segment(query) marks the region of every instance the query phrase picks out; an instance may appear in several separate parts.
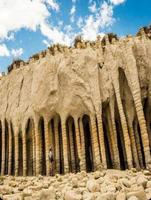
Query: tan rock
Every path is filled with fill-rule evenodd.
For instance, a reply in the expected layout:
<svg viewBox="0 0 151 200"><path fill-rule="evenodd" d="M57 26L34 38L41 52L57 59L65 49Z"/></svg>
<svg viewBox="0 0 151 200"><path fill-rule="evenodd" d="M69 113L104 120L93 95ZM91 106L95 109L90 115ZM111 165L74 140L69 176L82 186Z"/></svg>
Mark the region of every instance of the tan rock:
<svg viewBox="0 0 151 200"><path fill-rule="evenodd" d="M64 199L67 200L82 200L82 195L78 194L77 195L74 191L70 190L72 191L67 191L65 194L65 195Z"/></svg>
<svg viewBox="0 0 151 200"><path fill-rule="evenodd" d="M134 196L138 198L138 200L147 200L147 198L144 190L140 190L136 191L127 193L127 198L131 198L130 197Z"/></svg>
<svg viewBox="0 0 151 200"><path fill-rule="evenodd" d="M98 181L92 180L88 180L87 185L86 184L87 189L91 192L99 192L100 190L100 185L96 182Z"/></svg>

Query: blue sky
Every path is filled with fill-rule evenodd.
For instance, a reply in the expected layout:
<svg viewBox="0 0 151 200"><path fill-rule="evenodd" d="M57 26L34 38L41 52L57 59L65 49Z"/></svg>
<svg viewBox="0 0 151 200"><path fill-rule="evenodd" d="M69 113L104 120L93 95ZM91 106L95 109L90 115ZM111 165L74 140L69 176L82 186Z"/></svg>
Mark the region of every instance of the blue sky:
<svg viewBox="0 0 151 200"><path fill-rule="evenodd" d="M21 59L26 60L35 53L47 48L51 44L58 43L72 45L75 36L81 34L84 39L94 40L98 34L109 32L113 32L121 36L132 34L134 35L141 26L145 26L151 24L151 0L0 0L0 72L4 71L6 72L9 64L15 59Z"/></svg>

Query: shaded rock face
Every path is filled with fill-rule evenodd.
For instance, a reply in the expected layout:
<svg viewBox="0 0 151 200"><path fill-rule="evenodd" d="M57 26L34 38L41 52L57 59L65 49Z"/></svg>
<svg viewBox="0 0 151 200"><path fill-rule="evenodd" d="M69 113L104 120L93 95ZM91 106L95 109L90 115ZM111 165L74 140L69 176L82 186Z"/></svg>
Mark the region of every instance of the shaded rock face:
<svg viewBox="0 0 151 200"><path fill-rule="evenodd" d="M57 173L76 172L81 170L92 171L103 168L125 169L134 167L138 169L143 168L150 168L151 162L150 154L151 146L151 120L150 116L151 100L151 40L144 35L134 37L121 39L110 44L106 37L106 46L98 45L94 47L88 46L84 49L71 49L63 53L56 52L51 56L48 51L45 56L39 59L34 60L30 60L29 64L13 70L6 76L0 78L0 166L1 174L30 175L49 175L50 171L50 164L48 156L50 146L52 146L55 160L54 165L54 171Z"/></svg>

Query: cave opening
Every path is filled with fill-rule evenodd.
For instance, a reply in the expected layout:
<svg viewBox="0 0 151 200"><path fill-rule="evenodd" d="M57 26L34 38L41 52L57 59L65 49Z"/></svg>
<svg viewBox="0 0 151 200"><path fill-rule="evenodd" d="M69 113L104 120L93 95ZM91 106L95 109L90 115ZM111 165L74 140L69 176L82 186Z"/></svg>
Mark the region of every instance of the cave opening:
<svg viewBox="0 0 151 200"><path fill-rule="evenodd" d="M2 155L2 125L0 120L0 148L1 146L0 151L0 172L1 174L1 169Z"/></svg>
<svg viewBox="0 0 151 200"><path fill-rule="evenodd" d="M108 169L112 169L113 167L113 165L111 155L109 143L109 136L105 122L103 122L103 127L104 139L105 147L106 157L107 167Z"/></svg>
<svg viewBox="0 0 151 200"><path fill-rule="evenodd" d="M84 115L82 119L83 126L84 132L85 148L86 165L86 171L89 172L93 171L94 170L93 161L92 147L91 140L91 136L90 123L90 119L88 115Z"/></svg>
<svg viewBox="0 0 151 200"><path fill-rule="evenodd" d="M26 130L26 152L27 168L27 176L32 176L33 174L33 124L31 119L28 119Z"/></svg>
<svg viewBox="0 0 151 200"><path fill-rule="evenodd" d="M18 175L21 176L23 175L23 148L22 133L20 129L18 136L18 138L19 152L18 151L19 155L18 168Z"/></svg>
<svg viewBox="0 0 151 200"><path fill-rule="evenodd" d="M137 128L140 142L141 151L142 155L142 159L143 167L144 169L146 167L145 158L144 152L143 143L142 141L140 127L138 122L137 126L139 126Z"/></svg>
<svg viewBox="0 0 151 200"><path fill-rule="evenodd" d="M9 174L8 173L8 166L9 152L9 132L8 127L8 123L5 119L5 175Z"/></svg>
<svg viewBox="0 0 151 200"><path fill-rule="evenodd" d="M40 148L40 163L41 175L46 175L46 160L45 145L45 135L44 124L44 120L42 116L39 121L39 136L40 142L39 140Z"/></svg>
<svg viewBox="0 0 151 200"><path fill-rule="evenodd" d="M126 157L125 153L126 155L125 148L124 139L123 137L121 124L117 119L115 122L116 126L117 136L117 141L119 153L120 162L120 166L121 170L125 170L127 167Z"/></svg>

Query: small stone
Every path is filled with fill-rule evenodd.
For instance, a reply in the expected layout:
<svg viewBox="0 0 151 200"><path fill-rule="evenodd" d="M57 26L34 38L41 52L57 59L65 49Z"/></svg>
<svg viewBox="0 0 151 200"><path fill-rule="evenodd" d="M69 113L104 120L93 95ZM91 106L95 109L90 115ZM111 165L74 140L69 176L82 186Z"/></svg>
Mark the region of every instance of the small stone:
<svg viewBox="0 0 151 200"><path fill-rule="evenodd" d="M72 177L72 184L73 188L77 188L78 186L78 180L75 176L73 179Z"/></svg>
<svg viewBox="0 0 151 200"><path fill-rule="evenodd" d="M138 176L137 183L140 187L141 184L145 189L146 187L146 185L148 181L144 176L140 176L139 178Z"/></svg>
<svg viewBox="0 0 151 200"><path fill-rule="evenodd" d="M81 194L77 194L73 191L67 191L65 194L65 195L64 199L67 200L81 200L82 199L82 195Z"/></svg>
<svg viewBox="0 0 151 200"><path fill-rule="evenodd" d="M55 200L55 191L51 189L42 189L42 191L41 191L39 196L40 198L40 200L51 200L49 199L54 200Z"/></svg>
<svg viewBox="0 0 151 200"><path fill-rule="evenodd" d="M151 188L151 181L148 181L146 185L146 188Z"/></svg>
<svg viewBox="0 0 151 200"><path fill-rule="evenodd" d="M143 173L145 176L150 176L151 174L151 172L148 170L144 170Z"/></svg>
<svg viewBox="0 0 151 200"><path fill-rule="evenodd" d="M132 196L127 199L129 200L139 200L136 196Z"/></svg>
<svg viewBox="0 0 151 200"><path fill-rule="evenodd" d="M135 191L127 193L127 198L130 198L131 196L135 196L139 199L137 200L147 200L147 198L144 190L137 190L139 191Z"/></svg>
<svg viewBox="0 0 151 200"><path fill-rule="evenodd" d="M95 173L94 171L94 179L99 179L101 176L101 172L100 171L96 171Z"/></svg>
<svg viewBox="0 0 151 200"><path fill-rule="evenodd" d="M126 200L126 194L122 192L121 192L116 196L116 200Z"/></svg>
<svg viewBox="0 0 151 200"><path fill-rule="evenodd" d="M122 179L121 180L122 184L126 187L130 188L131 186L130 181L128 179L124 178Z"/></svg>
<svg viewBox="0 0 151 200"><path fill-rule="evenodd" d="M96 182L98 181L92 180L88 180L87 185L86 184L87 189L91 192L99 192L100 191L100 187L98 183Z"/></svg>

